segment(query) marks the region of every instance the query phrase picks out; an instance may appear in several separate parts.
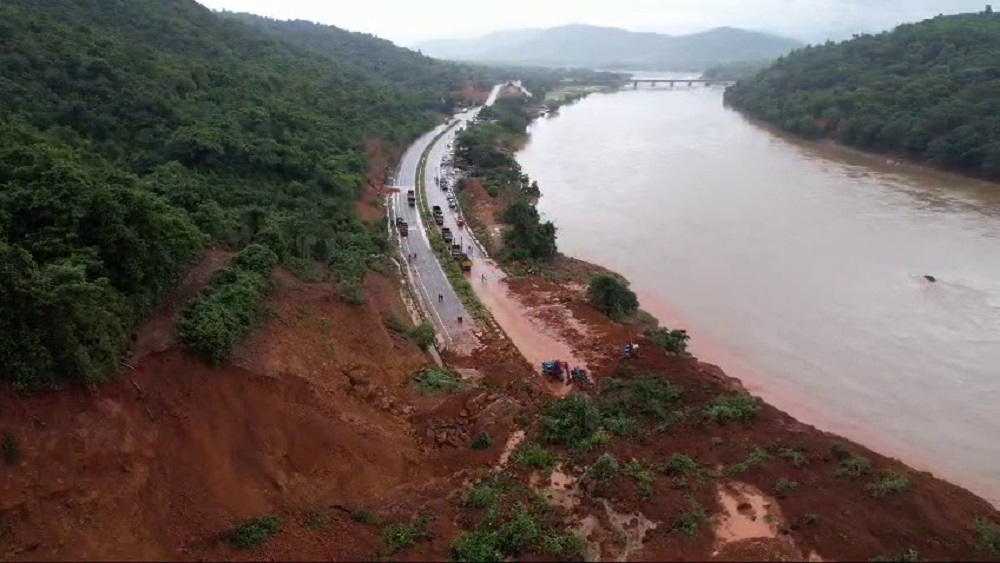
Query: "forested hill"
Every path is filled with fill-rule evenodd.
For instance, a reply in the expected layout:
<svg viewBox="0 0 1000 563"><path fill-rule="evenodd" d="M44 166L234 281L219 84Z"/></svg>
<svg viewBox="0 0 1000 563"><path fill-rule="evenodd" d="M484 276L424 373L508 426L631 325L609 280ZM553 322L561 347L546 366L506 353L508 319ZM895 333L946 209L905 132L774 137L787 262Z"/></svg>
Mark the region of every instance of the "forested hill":
<svg viewBox="0 0 1000 563"><path fill-rule="evenodd" d="M340 63L376 74L401 87L420 96L427 103L433 104L440 101L443 87L478 82L480 87L487 88L492 84L486 77L489 70L430 58L414 51L399 47L389 41L367 34L345 30L337 27L299 20L291 21L276 20L247 13L219 12L224 17L240 21L265 32L290 44Z"/></svg>
<svg viewBox="0 0 1000 563"><path fill-rule="evenodd" d="M371 256L388 250L384 235L367 231L356 219L352 208L365 176L364 140L378 136L399 148L432 124L420 95L404 91L362 65L339 64L288 45L236 21L227 21L191 0L5 0L0 3L0 335L0 379L22 387L71 381L95 382L115 371L137 324L151 311L164 293L213 240L238 250L252 241L265 244L292 267L314 260L329 262L341 287L356 288ZM231 312L220 310L213 322L226 323ZM392 72L405 77L404 65Z"/></svg>
<svg viewBox="0 0 1000 563"><path fill-rule="evenodd" d="M901 155L943 167L1000 179L1000 15L987 12L939 17L914 24L903 25L888 33L860 36L850 41L800 49L781 59L762 72L727 89L725 99L733 107L794 133L811 137L829 137L860 149Z"/></svg>

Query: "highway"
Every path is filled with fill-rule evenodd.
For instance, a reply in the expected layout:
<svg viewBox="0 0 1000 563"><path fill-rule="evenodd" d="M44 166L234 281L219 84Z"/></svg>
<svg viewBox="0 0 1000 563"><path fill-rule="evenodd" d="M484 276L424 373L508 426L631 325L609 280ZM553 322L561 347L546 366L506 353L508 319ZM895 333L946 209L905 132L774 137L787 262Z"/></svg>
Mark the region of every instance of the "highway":
<svg viewBox="0 0 1000 563"><path fill-rule="evenodd" d="M424 184L428 193L428 206L441 205L438 195L443 198L435 181L435 174L440 175L441 158L459 130L476 116L481 108L477 107L458 114L452 119L420 137L405 152L397 168L395 184L396 191L389 198L390 227L396 234L394 218L400 215L409 225L409 237L396 236L411 286L422 304L422 309L430 315L430 321L438 335L441 347L468 353L477 347L476 328L474 320L459 299L432 250L418 207L408 207L407 190L416 190L416 180L420 158L426 149L433 144L426 163ZM441 206L445 211L446 225L450 224L458 239L463 231L455 230L455 213L449 210L446 202ZM501 89L499 85L494 87L485 105L492 105ZM460 123L435 143L435 138L456 121ZM432 223L430 228L438 228Z"/></svg>

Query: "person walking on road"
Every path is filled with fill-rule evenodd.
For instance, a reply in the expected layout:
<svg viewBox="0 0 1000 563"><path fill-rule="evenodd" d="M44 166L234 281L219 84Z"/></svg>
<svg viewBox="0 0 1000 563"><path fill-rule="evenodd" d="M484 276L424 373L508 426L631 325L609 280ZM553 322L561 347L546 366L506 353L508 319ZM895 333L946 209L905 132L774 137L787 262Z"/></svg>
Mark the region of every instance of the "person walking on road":
<svg viewBox="0 0 1000 563"><path fill-rule="evenodd" d="M439 293L438 296L438 301L439 303L443 303L444 298L443 294Z"/></svg>
<svg viewBox="0 0 1000 563"><path fill-rule="evenodd" d="M481 279L483 283L486 283L486 276L484 272L481 276Z"/></svg>

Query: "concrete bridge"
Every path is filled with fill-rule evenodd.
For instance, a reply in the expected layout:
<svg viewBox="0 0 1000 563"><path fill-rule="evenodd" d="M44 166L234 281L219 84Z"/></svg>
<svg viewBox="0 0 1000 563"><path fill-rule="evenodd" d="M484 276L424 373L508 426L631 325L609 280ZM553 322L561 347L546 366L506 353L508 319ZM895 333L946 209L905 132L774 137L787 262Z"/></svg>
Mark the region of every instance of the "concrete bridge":
<svg viewBox="0 0 1000 563"><path fill-rule="evenodd" d="M736 81L724 79L675 79L653 78L634 78L630 80L634 89L636 89L640 83L647 83L654 87L658 84L668 84L671 88L676 84L686 84L693 87L696 84L704 84L705 86L720 85L732 85Z"/></svg>

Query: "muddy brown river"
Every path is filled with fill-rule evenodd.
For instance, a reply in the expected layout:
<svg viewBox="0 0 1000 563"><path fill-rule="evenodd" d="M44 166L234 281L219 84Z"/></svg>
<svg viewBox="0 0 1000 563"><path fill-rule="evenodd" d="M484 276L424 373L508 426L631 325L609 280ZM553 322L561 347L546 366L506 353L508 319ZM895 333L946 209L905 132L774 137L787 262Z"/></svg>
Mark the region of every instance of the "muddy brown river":
<svg viewBox="0 0 1000 563"><path fill-rule="evenodd" d="M609 267L631 279L644 307L666 323L689 329L694 353L743 379L750 389L803 421L839 433L963 485L997 502L1000 497L1000 187L899 165L778 136L723 107L721 88L662 87L593 95L532 126L530 142L518 156L527 173L542 186L541 212L557 224L562 252Z"/></svg>

